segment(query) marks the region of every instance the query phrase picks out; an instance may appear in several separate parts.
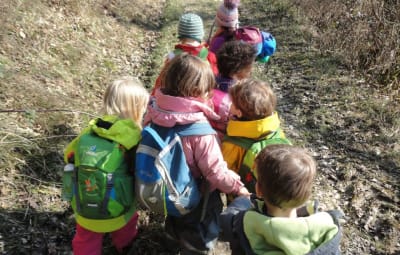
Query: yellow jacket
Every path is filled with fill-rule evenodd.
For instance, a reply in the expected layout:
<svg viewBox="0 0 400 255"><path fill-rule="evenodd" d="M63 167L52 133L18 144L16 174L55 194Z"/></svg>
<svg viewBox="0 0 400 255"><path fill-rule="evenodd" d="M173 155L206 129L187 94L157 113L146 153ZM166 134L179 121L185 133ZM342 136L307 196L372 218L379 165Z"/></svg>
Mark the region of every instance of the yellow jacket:
<svg viewBox="0 0 400 255"><path fill-rule="evenodd" d="M280 128L280 120L276 111L274 114L263 119L251 121L245 121L229 120L227 128L227 136L232 137L243 137L252 139L256 140L276 131ZM244 156L246 152L246 149L230 142L231 141L222 141L222 152L224 159L228 163L228 168L238 173L243 161ZM282 130L281 135L284 136L284 135Z"/></svg>

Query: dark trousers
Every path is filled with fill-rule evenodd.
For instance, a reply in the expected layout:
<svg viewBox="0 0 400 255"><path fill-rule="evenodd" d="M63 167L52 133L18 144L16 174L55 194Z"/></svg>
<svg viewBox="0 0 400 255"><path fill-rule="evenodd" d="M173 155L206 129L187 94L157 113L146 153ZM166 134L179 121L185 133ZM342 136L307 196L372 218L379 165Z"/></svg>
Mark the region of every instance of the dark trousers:
<svg viewBox="0 0 400 255"><path fill-rule="evenodd" d="M197 208L188 214L181 217L166 216L165 230L168 235L179 241L180 245L182 251L188 251L187 254L191 251L195 254L203 254L212 249L214 246L219 234L219 216L222 211L223 205L219 191L214 191L209 194L208 202L204 211L204 200L203 198Z"/></svg>

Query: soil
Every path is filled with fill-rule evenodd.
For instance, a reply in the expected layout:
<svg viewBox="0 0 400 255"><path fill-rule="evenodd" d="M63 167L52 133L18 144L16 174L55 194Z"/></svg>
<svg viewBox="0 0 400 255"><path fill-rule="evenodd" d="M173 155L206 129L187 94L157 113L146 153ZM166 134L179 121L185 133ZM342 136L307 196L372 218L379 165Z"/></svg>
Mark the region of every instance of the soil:
<svg viewBox="0 0 400 255"><path fill-rule="evenodd" d="M240 20L243 25L255 25L272 33L278 41L278 50L268 63L255 65L254 76L270 82L278 97L278 110L286 134L296 145L307 148L318 161L318 174L313 195L320 202L320 210L340 209L345 215L342 221L343 236L341 248L343 254L400 254L399 205L399 181L400 167L398 135L399 129L396 119L400 118L399 103L393 110L385 110L387 105L396 104L396 99L389 98L373 84L350 70L333 54L323 55L313 47L313 40L318 34L311 25L296 16L295 8L286 6L275 0L268 5L260 1L242 1L240 8ZM59 199L59 185L41 192L41 197L25 197L22 201L1 199L0 216L0 254L71 254L71 242L74 232L74 220L70 207ZM162 57L173 44L175 39L168 27L176 27L176 19L169 19L173 1L155 0L149 5L138 5L135 15L126 20L118 10L118 1L106 1L103 7L107 17L115 18L125 26L132 26L145 36L133 37L132 45L141 50L135 50L135 58L128 59L129 71L135 73L150 87L162 63ZM139 236L127 254L169 254L165 248L166 241L162 229L162 217L141 209ZM207 33L212 22L218 1L193 1L180 2L179 12L192 11L200 14L204 19ZM97 94L87 99L81 95L72 100L86 101L82 109L93 105L101 90L95 87ZM40 205L45 201L62 205L63 210L40 210ZM214 254L230 254L229 245L219 242ZM104 254L117 254L107 237L104 242ZM59 176L43 176L39 174L32 178L42 179L41 185L56 180ZM11 203L22 203L27 205L25 210L12 210ZM10 194L9 185L2 185L0 194ZM46 157L56 157L61 167L60 154L50 154ZM6 174L1 183L6 184ZM66 131L60 126L59 133ZM68 93L74 93L71 87ZM52 4L58 1L47 1Z"/></svg>

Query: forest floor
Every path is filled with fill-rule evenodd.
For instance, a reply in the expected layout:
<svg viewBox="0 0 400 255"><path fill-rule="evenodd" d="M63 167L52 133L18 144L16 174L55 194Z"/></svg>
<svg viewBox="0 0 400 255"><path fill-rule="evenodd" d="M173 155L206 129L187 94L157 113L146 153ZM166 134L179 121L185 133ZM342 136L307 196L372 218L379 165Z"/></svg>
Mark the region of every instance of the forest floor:
<svg viewBox="0 0 400 255"><path fill-rule="evenodd" d="M163 0L123 1L90 0L86 1L73 0L65 1L50 0L16 1L7 0L1 2L0 33L0 180L0 254L70 254L74 227L74 219L69 205L60 199L63 148L93 116L99 114L104 88L112 79L121 75L137 75L150 89L163 62L163 57L177 41L176 32L178 17L184 12L195 12L204 18L207 36L219 2L214 0L194 1ZM278 50L267 64L255 63L254 76L270 82L278 97L278 109L286 134L295 144L311 150L318 163L318 175L313 195L320 203L320 210L337 209L344 211L342 248L342 254L400 254L399 188L400 172L400 99L345 67L338 56L323 54L313 47L313 41L319 34L288 1L243 0L240 9L241 25L255 25L272 33L277 38ZM139 236L129 254L166 254L161 217L141 210ZM219 241L215 254L230 254L228 245ZM105 239L105 254L115 254L109 239Z"/></svg>

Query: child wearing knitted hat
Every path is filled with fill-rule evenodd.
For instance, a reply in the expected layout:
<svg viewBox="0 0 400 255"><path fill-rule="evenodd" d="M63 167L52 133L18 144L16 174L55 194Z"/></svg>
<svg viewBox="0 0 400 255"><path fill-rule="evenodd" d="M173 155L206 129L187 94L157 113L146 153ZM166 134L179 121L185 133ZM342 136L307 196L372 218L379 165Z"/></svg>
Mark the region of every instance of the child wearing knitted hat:
<svg viewBox="0 0 400 255"><path fill-rule="evenodd" d="M156 89L161 88L161 78L168 63L175 56L182 53L182 52L186 52L192 55L197 56L204 60L208 61L213 72L216 76L218 73L217 62L216 57L214 53L208 50L208 46L203 42L204 32L203 20L199 15L192 13L186 13L181 16L179 21L178 28L178 36L179 42L174 46L174 50L168 54L164 64L164 66L159 76L153 89L152 95L154 95Z"/></svg>
<svg viewBox="0 0 400 255"><path fill-rule="evenodd" d="M239 22L238 17L239 19L238 7L240 3L240 0L224 0L224 2L218 7L214 23L218 27L211 39L209 37L209 47L210 51L216 53L221 46L227 41L234 40L234 35L236 30L239 26Z"/></svg>

